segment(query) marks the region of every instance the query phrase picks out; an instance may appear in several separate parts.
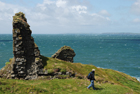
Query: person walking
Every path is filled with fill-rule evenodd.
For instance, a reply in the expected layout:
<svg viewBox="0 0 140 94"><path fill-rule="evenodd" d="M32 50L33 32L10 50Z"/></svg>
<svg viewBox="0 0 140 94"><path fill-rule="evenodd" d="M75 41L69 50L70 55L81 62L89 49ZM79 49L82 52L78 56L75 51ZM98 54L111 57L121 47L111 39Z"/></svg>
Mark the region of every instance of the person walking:
<svg viewBox="0 0 140 94"><path fill-rule="evenodd" d="M91 86L95 91L94 83L95 77L94 78L95 70L96 69L92 69L92 70L88 75L88 79L89 79L91 83L87 88L88 90Z"/></svg>

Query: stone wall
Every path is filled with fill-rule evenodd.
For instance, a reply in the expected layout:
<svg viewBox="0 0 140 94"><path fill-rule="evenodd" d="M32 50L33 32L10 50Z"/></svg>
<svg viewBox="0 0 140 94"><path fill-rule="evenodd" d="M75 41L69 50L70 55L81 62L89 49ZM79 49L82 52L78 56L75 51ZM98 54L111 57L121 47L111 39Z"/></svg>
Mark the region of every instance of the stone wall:
<svg viewBox="0 0 140 94"><path fill-rule="evenodd" d="M37 77L39 72L42 71L43 67L40 57L40 52L37 45L34 42L34 38L32 37L31 36L32 31L31 31L29 27L30 27L28 23L27 24L27 19L26 19L24 14L21 12L17 13L16 13L14 17L13 15L13 51L15 62L14 60L12 75L13 78L17 77L18 78L32 79L36 79Z"/></svg>

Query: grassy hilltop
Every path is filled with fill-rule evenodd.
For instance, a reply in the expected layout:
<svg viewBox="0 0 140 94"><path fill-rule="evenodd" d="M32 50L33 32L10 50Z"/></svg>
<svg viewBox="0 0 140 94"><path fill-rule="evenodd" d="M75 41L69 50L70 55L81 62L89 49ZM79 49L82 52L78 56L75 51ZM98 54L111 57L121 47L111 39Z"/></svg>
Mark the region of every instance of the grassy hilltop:
<svg viewBox="0 0 140 94"><path fill-rule="evenodd" d="M62 72L69 71L77 74L73 77L65 79L57 79L55 78L50 80L48 77L43 77L37 80L26 80L12 79L8 79L0 78L0 94L11 94L9 93L18 94L94 94L92 93L97 94L140 94L140 82L135 79L137 78L134 78L128 75L114 70L108 69L97 68L97 67L93 65L89 65L78 63L73 63L67 62L57 59L41 56L42 61L43 59L44 70L48 70L49 73L53 72L53 70L57 69L61 69ZM92 68L96 69L95 76L96 81L95 82L95 86L96 90L92 90L92 88L89 89L91 90L87 90L87 87L90 83L91 82L87 80L86 77L91 70ZM4 68L6 69L11 62L7 62ZM65 77L65 75L62 75L62 78Z"/></svg>

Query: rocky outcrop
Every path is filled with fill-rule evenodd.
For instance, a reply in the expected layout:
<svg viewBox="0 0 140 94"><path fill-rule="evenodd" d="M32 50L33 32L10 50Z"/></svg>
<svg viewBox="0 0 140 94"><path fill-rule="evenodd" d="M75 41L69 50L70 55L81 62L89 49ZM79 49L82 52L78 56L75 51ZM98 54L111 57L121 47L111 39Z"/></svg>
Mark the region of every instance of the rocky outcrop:
<svg viewBox="0 0 140 94"><path fill-rule="evenodd" d="M76 55L74 51L71 47L67 46L65 46L61 47L53 56L52 54L52 58L56 58L66 61L73 62L73 57Z"/></svg>
<svg viewBox="0 0 140 94"><path fill-rule="evenodd" d="M21 12L17 13L13 17L13 50L14 58L9 68L9 74L5 74L6 78L15 78L32 79L36 79L38 77L39 73L42 73L43 69L42 59L41 61L40 56L40 52L37 45L34 43L34 39L31 35L32 31L31 32L30 27L28 23L27 22L27 18L26 20L25 15Z"/></svg>

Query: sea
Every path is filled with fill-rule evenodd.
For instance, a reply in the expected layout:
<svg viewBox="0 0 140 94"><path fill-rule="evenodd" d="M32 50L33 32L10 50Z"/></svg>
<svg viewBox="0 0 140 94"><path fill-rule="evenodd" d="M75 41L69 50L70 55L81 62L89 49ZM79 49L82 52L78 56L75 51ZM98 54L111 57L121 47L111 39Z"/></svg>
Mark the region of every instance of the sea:
<svg viewBox="0 0 140 94"><path fill-rule="evenodd" d="M127 74L133 77L137 78L138 81L140 81L140 34L32 34L32 35L34 38L35 43L37 44L42 55L49 57L50 57L58 50L64 45L69 46L75 51L76 55L74 58L74 63L91 64L96 66L97 67L107 69L111 69L119 71ZM10 60L8 59L13 57L13 49L12 44L13 46L12 34L0 34L0 69L6 65L4 64Z"/></svg>

